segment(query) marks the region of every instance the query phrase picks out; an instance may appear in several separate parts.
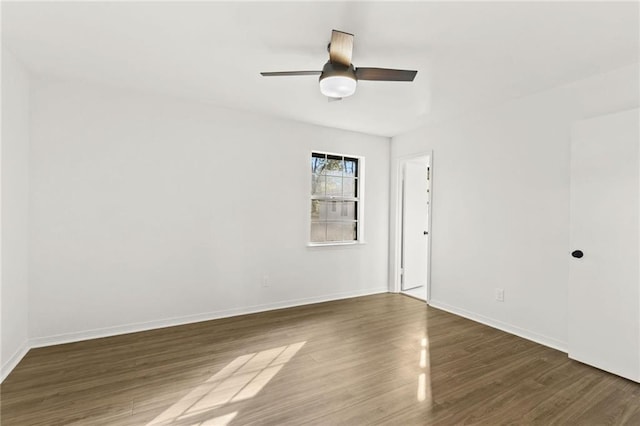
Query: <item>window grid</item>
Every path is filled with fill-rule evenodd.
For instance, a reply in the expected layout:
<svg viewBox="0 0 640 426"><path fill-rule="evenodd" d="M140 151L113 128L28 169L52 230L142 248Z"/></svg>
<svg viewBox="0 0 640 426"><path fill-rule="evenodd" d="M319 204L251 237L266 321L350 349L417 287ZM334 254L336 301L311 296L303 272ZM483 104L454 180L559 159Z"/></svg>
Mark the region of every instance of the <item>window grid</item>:
<svg viewBox="0 0 640 426"><path fill-rule="evenodd" d="M346 156L313 152L311 158L311 177L312 181L311 198L311 232L310 239L312 243L330 243L353 242L358 240L358 231L359 220L358 216L359 198L359 192L358 159Z"/></svg>

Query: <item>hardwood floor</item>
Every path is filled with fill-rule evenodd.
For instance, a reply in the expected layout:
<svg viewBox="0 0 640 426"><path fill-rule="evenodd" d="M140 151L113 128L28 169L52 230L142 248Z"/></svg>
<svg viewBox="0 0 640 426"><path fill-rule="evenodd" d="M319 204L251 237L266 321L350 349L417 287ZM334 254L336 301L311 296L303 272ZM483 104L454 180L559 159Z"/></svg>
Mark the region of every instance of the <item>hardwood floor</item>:
<svg viewBox="0 0 640 426"><path fill-rule="evenodd" d="M567 359L566 354L450 314L403 295L383 294L363 297L31 350L1 386L1 425L168 425L221 424L300 425L423 424L446 425L469 424L567 424L584 425L619 424L640 425L640 385Z"/></svg>

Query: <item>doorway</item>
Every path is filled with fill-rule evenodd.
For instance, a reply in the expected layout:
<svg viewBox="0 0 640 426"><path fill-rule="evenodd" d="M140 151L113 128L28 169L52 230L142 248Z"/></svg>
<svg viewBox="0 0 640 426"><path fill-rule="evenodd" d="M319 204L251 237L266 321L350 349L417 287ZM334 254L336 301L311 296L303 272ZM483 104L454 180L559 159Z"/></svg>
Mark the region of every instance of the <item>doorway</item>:
<svg viewBox="0 0 640 426"><path fill-rule="evenodd" d="M431 154L399 159L398 170L398 228L396 233L397 237L397 274L396 281L397 291L406 295L425 301L429 300L430 253L431 221L431 189L432 177Z"/></svg>

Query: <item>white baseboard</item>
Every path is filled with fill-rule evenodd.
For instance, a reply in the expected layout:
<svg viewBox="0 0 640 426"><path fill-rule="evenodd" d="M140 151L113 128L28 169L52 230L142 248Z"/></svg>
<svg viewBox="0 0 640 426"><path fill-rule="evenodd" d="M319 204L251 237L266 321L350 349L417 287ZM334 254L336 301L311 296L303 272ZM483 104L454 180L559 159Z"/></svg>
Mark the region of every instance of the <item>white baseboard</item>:
<svg viewBox="0 0 640 426"><path fill-rule="evenodd" d="M331 301L383 293L388 293L388 287L371 289L337 293L309 298L291 300L280 302L232 309L164 319L116 326L55 335L42 337L30 338L29 347L34 348L81 341L155 329L181 325L260 312Z"/></svg>
<svg viewBox="0 0 640 426"><path fill-rule="evenodd" d="M26 355L30 348L30 342L26 339L22 344L6 362L4 362L0 368L0 383L2 383L5 379L18 364L22 359Z"/></svg>
<svg viewBox="0 0 640 426"><path fill-rule="evenodd" d="M526 339L563 352L568 352L567 347L567 343L525 329L471 312L464 309L452 306L440 301L429 300L428 305L448 312L489 326Z"/></svg>
<svg viewBox="0 0 640 426"><path fill-rule="evenodd" d="M380 288L337 293L309 298L290 300L276 303L257 305L253 306L171 318L139 323L128 324L56 335L32 338L24 342L21 346L0 368L0 384L9 375L31 348L35 348L75 342L124 334L193 323L248 314L325 302L389 292L387 287Z"/></svg>

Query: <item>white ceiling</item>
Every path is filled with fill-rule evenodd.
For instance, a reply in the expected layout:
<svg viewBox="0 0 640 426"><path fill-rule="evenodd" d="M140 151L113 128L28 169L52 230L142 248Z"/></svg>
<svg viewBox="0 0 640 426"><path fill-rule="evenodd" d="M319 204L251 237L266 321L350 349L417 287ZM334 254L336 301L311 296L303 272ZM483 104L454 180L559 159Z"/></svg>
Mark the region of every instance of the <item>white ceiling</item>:
<svg viewBox="0 0 640 426"><path fill-rule="evenodd" d="M2 2L2 41L36 75L75 79L199 100L225 107L261 113L328 126L388 136L399 134L426 122L443 119L588 76L638 62L639 42L638 3L590 2L403 3L355 2L253 3L223 2ZM259 71L298 70L320 70L327 59L326 47L332 28L355 33L353 64L360 66L418 69L414 83L361 81L355 96L331 104L320 94L316 77L262 78Z"/></svg>

